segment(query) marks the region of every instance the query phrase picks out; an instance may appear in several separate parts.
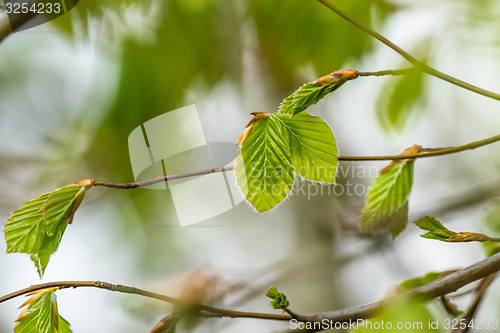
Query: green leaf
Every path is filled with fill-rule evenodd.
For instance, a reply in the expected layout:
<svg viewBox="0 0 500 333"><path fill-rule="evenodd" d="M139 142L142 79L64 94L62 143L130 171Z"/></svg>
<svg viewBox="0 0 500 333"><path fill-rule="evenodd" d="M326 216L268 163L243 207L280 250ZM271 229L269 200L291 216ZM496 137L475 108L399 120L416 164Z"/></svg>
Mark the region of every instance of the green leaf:
<svg viewBox="0 0 500 333"><path fill-rule="evenodd" d="M291 117L280 115L276 116L285 129L283 132L288 140L294 169L295 173L311 181L326 182L334 184L338 161L337 157L338 153L336 142L331 129L327 123L319 117L313 116L306 112L301 112Z"/></svg>
<svg viewBox="0 0 500 333"><path fill-rule="evenodd" d="M38 274L40 278L42 277L49 262L52 254L56 250L51 250L51 251L46 250L44 251L40 251L39 253L35 253L30 255L30 258L34 264ZM57 250L58 244L59 246L60 241L58 242L52 242L49 244L55 244Z"/></svg>
<svg viewBox="0 0 500 333"><path fill-rule="evenodd" d="M261 213L270 210L286 197L291 190L294 180L294 172L303 177L313 181L335 183L335 177L338 163L336 142L331 129L321 118L313 116L306 112L301 112L292 116L278 114L272 115L268 113L253 113L254 118L247 124L247 128L237 141L242 146L236 160L236 173L238 184L250 203Z"/></svg>
<svg viewBox="0 0 500 333"><path fill-rule="evenodd" d="M279 293L276 287L271 287L271 289L270 287L266 293L266 296L272 299L277 298L275 297L279 297Z"/></svg>
<svg viewBox="0 0 500 333"><path fill-rule="evenodd" d="M351 69L342 69L317 79L313 82L307 83L302 86L292 94L283 100L277 113L279 115L287 115L292 116L302 111L315 104L325 97L328 93L332 92L342 86L346 81L356 79L359 74L357 70Z"/></svg>
<svg viewBox="0 0 500 333"><path fill-rule="evenodd" d="M235 172L238 184L245 196L255 209L260 213L270 210L285 198L287 194L291 191L294 180L292 161L288 143L284 139L280 128L281 124L276 117L270 115L252 123L248 128L239 153L236 159L236 163Z"/></svg>
<svg viewBox="0 0 500 333"><path fill-rule="evenodd" d="M274 309L284 309L288 306L288 302L285 294L278 291L276 287L272 287L267 291L266 296L272 299L271 304L272 305Z"/></svg>
<svg viewBox="0 0 500 333"><path fill-rule="evenodd" d="M433 217L427 216L425 216L414 222L418 227L424 230L431 231L444 230L448 230L442 223Z"/></svg>
<svg viewBox="0 0 500 333"><path fill-rule="evenodd" d="M421 237L425 238L438 240L448 242L482 242L493 241L500 242L500 238L493 238L488 236L484 234L471 232L457 232L449 230L445 227L437 220L433 217L425 216L414 222L417 226L424 230L428 230L427 234L421 235Z"/></svg>
<svg viewBox="0 0 500 333"><path fill-rule="evenodd" d="M385 129L398 130L402 130L414 111L418 110L416 104L420 99L422 95L424 86L423 82L424 72L415 70L403 75L391 77L385 86L379 97L377 105L377 115L379 121Z"/></svg>
<svg viewBox="0 0 500 333"><path fill-rule="evenodd" d="M309 107L315 104L319 101L324 98L331 88L332 87L326 86L322 86L324 87L313 85L315 84L311 82L305 84L292 94L285 99L280 106L277 114L284 114L293 115L300 112L305 110Z"/></svg>
<svg viewBox="0 0 500 333"><path fill-rule="evenodd" d="M40 277L42 277L49 262L51 255L56 252L62 239L62 238L68 224L64 224L57 228L54 234L50 236L46 234L43 240L41 249L35 253L31 253L30 256L31 259L34 263L38 273Z"/></svg>
<svg viewBox="0 0 500 333"><path fill-rule="evenodd" d="M345 82L346 81L339 78L335 78L333 76L330 85L320 86L322 85L317 85L313 82L307 83L302 86L292 94L283 100L277 113L283 115L294 115L302 111L315 104L325 97L329 93Z"/></svg>
<svg viewBox="0 0 500 333"><path fill-rule="evenodd" d="M26 307L22 312L16 321L16 325L14 328L14 333L71 333L70 325L68 321L58 314L58 310L56 296L54 292L54 288L46 289L28 294L31 298L26 301L21 307Z"/></svg>
<svg viewBox="0 0 500 333"><path fill-rule="evenodd" d="M47 229L47 233L49 236L53 235L56 229L71 223L75 212L83 199L83 198L88 187L76 184L72 184L54 191L50 194L43 208L43 218Z"/></svg>
<svg viewBox="0 0 500 333"><path fill-rule="evenodd" d="M41 278L49 261L51 254L57 250L67 226L72 220L75 212L83 199L85 191L93 185L92 180L85 180L76 184L72 184L52 192L41 195L23 204L7 218L7 222L4 228L4 233L7 246L7 253L24 253L29 254L36 267Z"/></svg>
<svg viewBox="0 0 500 333"><path fill-rule="evenodd" d="M7 218L7 222L4 228L4 233L7 246L7 253L13 253L17 252L24 253L34 253L39 252L46 235L46 229L43 223L43 216L40 212L44 205L50 193L45 193L21 205L19 209L13 212L10 217Z"/></svg>
<svg viewBox="0 0 500 333"><path fill-rule="evenodd" d="M368 191L366 203L361 214L361 231L365 232L390 231L395 239L399 233L405 229L408 219L408 201L413 182L413 161L408 160L391 163L390 168L383 169L379 175L373 182Z"/></svg>
<svg viewBox="0 0 500 333"><path fill-rule="evenodd" d="M449 230L445 227L438 220L433 217L425 216L414 222L417 226L423 230L429 231L425 234L421 235L421 237L425 238L438 240L443 241L448 241L449 238L457 235L457 233Z"/></svg>

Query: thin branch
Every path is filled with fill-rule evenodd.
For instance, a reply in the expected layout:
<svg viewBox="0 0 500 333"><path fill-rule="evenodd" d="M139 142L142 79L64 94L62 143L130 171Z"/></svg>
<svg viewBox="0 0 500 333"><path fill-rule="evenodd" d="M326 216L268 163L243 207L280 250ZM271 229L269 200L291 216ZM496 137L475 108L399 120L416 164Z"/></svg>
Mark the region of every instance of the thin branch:
<svg viewBox="0 0 500 333"><path fill-rule="evenodd" d="M496 254L479 262L420 287L397 296L391 297L381 301L364 305L333 311L319 313L308 316L302 316L301 320L319 322L324 319L331 320L335 322L353 321L353 320L370 318L380 308L392 303L398 297L417 297L422 301L430 300L455 291L475 281L483 278L500 270L500 254Z"/></svg>
<svg viewBox="0 0 500 333"><path fill-rule="evenodd" d="M115 183L109 182L93 181L93 186L100 186L114 188L125 189L129 189L149 186L157 183L169 181L179 179L192 177L204 175L213 173L224 172L229 171L234 169L234 166L227 166L225 167L215 168L186 173L173 175L162 176L152 179L134 183Z"/></svg>
<svg viewBox="0 0 500 333"><path fill-rule="evenodd" d="M393 160L411 159L424 158L451 154L461 152L467 150L471 150L500 141L500 134L486 139L477 141L476 141L460 146L437 148L424 148L422 152L414 154L402 155L370 156L338 156L338 160L345 161L370 161ZM172 180L186 178L208 174L233 170L235 166L226 166L223 167L192 172L181 174L163 176L148 180L132 183L117 183L97 181L95 180L92 181L94 186L99 186L122 189L129 189L149 186L154 184Z"/></svg>
<svg viewBox="0 0 500 333"><path fill-rule="evenodd" d="M309 322L320 322L324 319L335 322L342 322L370 318L378 310L400 297L417 297L424 302L455 291L477 280L482 279L500 270L500 253L499 253L456 272L450 274L428 284L397 296L391 297L378 302L334 311L324 312L308 315L295 315L298 321ZM0 303L39 290L50 288L57 288L61 289L87 287L99 288L122 293L133 294L155 299L177 305L187 305L207 313L201 315L208 318L213 317L248 318L288 321L293 318L288 314L277 314L248 312L224 309L198 304L188 304L179 299L128 286L118 285L97 281L64 281L47 283L32 286L0 297Z"/></svg>
<svg viewBox="0 0 500 333"><path fill-rule="evenodd" d="M457 332L462 333L468 333L470 329L469 324L472 320L488 288L497 276L497 272L484 278L479 285L473 300L471 304L467 310L459 319L465 319L467 324L465 328L457 330Z"/></svg>
<svg viewBox="0 0 500 333"><path fill-rule="evenodd" d="M292 311L287 307L283 310L290 315L292 319L300 320L299 319L300 315L299 315Z"/></svg>
<svg viewBox="0 0 500 333"><path fill-rule="evenodd" d="M347 21L365 32L378 40L395 51L416 67L431 75L458 86L493 99L500 100L500 94L489 91L478 87L463 81L441 72L421 62L385 37L375 31L369 27L361 23L331 3L327 0L317 0L325 6Z"/></svg>
<svg viewBox="0 0 500 333"><path fill-rule="evenodd" d="M386 70L370 72L371 71L359 72L358 71L358 75L361 76L365 77L372 76L382 76L393 75L391 76L404 75L410 73L418 69L414 68L416 67L412 67L410 68L394 70Z"/></svg>
<svg viewBox="0 0 500 333"><path fill-rule="evenodd" d="M103 289L115 292L138 295L166 302L174 305L187 306L216 315L218 317L245 318L255 318L277 320L288 320L292 319L289 315L279 314L257 313L231 310L218 308L210 306L198 304L189 304L179 299L164 295L144 290L138 288L98 281L63 281L61 282L53 282L35 285L0 297L0 303L7 301L34 291L50 288L55 288L62 289L87 287Z"/></svg>

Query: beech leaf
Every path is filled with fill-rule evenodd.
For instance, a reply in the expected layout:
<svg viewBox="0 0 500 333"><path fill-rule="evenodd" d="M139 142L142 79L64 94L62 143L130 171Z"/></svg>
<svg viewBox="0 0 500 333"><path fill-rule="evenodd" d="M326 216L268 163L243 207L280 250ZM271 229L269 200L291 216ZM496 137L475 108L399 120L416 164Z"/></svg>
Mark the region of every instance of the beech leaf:
<svg viewBox="0 0 500 333"><path fill-rule="evenodd" d="M288 302L285 294L278 291L276 287L272 287L267 291L266 296L272 299L271 304L272 305L274 309L286 309L288 305Z"/></svg>
<svg viewBox="0 0 500 333"><path fill-rule="evenodd" d="M313 116L306 112L301 112L291 117L278 115L277 118L282 124L284 128L283 132L288 141L295 173L303 177L312 181L325 182L335 184L335 179L338 161L337 157L338 153L336 142L331 129L327 123L319 117Z"/></svg>
<svg viewBox="0 0 500 333"><path fill-rule="evenodd" d="M283 100L277 113L283 115L294 115L304 110L317 103L327 95L342 86L347 80L351 80L358 77L358 72L353 69L345 69L343 70L336 71L328 75L322 77L313 82L307 83L302 86L292 94Z"/></svg>
<svg viewBox="0 0 500 333"><path fill-rule="evenodd" d="M371 185L368 192L366 202L361 214L361 231L367 232L390 231L394 239L405 229L408 221L408 201L413 182L413 159L404 159L402 160L394 160L386 167L382 169ZM410 155L414 153L418 153L422 148L416 145L405 150L400 156Z"/></svg>
<svg viewBox="0 0 500 333"><path fill-rule="evenodd" d="M25 253L35 253L40 251L43 241L46 235L46 229L43 223L43 215L39 212L43 207L50 193L45 193L21 205L19 209L13 212L7 220L4 230L5 239L7 244L7 253L12 253L16 252Z"/></svg>
<svg viewBox="0 0 500 333"><path fill-rule="evenodd" d="M57 288L51 288L29 293L30 298L20 306L25 308L16 320L16 324L14 328L14 333L71 333L70 325L68 321L59 315L56 296L54 292Z"/></svg>
<svg viewBox="0 0 500 333"><path fill-rule="evenodd" d="M484 234L471 232L458 232L452 231L443 226L442 223L433 217L425 216L414 222L418 227L429 232L422 235L420 237L431 239L448 242L470 242L475 241L479 242L494 241L500 241L500 239L496 238L492 238Z"/></svg>
<svg viewBox="0 0 500 333"><path fill-rule="evenodd" d="M36 267L41 278L49 261L51 256L57 249L67 226L72 220L74 215L82 200L87 189L93 185L93 180L84 180L76 184L72 184L56 190L52 192L43 194L23 204L7 218L7 222L4 228L4 233L7 246L7 253L24 253L29 254Z"/></svg>
<svg viewBox="0 0 500 333"><path fill-rule="evenodd" d="M47 229L47 234L50 236L54 234L55 230L63 225L71 224L75 213L84 197L86 191L91 185L84 186L77 184L71 184L54 191L50 194L44 206L41 211L43 211L43 219Z"/></svg>
<svg viewBox="0 0 500 333"><path fill-rule="evenodd" d="M294 173L312 181L335 183L335 179L338 160L336 142L331 129L321 118L313 116L306 112L301 112L292 116L278 114L260 113L253 113L254 117L247 125L245 132L240 137L241 148L236 160L235 174L241 190L253 207L260 213L270 210L285 198L291 190L294 180Z"/></svg>
<svg viewBox="0 0 500 333"><path fill-rule="evenodd" d="M281 130L281 125L275 116L269 116L255 121L247 128L248 134L243 141L239 154L237 155L235 171L238 185L247 199L258 212L262 213L271 209L284 199L291 190L294 180L293 169L291 155L288 144L283 137Z"/></svg>

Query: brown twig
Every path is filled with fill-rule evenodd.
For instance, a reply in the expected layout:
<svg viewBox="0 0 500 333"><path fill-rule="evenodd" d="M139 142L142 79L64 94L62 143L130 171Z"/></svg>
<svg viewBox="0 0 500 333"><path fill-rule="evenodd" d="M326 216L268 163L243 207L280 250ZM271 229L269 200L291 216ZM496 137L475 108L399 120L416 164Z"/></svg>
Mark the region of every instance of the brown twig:
<svg viewBox="0 0 500 333"><path fill-rule="evenodd" d="M394 70L371 71L359 72L358 71L358 75L363 77L374 76L386 76L390 75L392 76L405 75L414 71L418 69L414 67L409 68Z"/></svg>
<svg viewBox="0 0 500 333"><path fill-rule="evenodd" d="M453 303L450 300L448 296L449 295L443 295L441 296L440 297L440 301L445 311L450 315L454 317L457 316L458 312L457 306Z"/></svg>
<svg viewBox="0 0 500 333"><path fill-rule="evenodd" d="M475 295L473 300L467 311L460 317L460 321L465 319L466 325L467 326L463 329L454 330L453 332L462 333L468 333L470 330L469 324L472 320L484 296L487 289L495 279L498 273L494 273L484 278L483 278L478 287Z"/></svg>
<svg viewBox="0 0 500 333"><path fill-rule="evenodd" d="M335 322L343 322L369 318L382 307L393 302L398 297L417 297L423 301L430 300L455 291L470 283L483 278L500 270L500 253L499 253L456 272L450 274L428 284L397 296L391 297L378 302L353 307L334 311L324 312L308 315L296 315L298 321L309 322L320 322L324 319ZM151 298L178 305L187 305L181 300L171 297L132 287L97 281L64 281L47 283L32 286L0 297L0 303L35 291L50 288L57 288L61 289L87 287L99 288L122 293L133 294ZM254 318L259 319L287 321L291 320L292 316L288 314L279 314L248 312L225 309L204 305L195 305L187 304L194 308L207 313L204 317Z"/></svg>
<svg viewBox="0 0 500 333"><path fill-rule="evenodd" d="M478 87L463 81L441 72L421 62L394 43L369 27L361 23L331 3L327 0L316 0L350 23L357 27L381 42L395 51L403 57L417 68L431 75L448 82L481 95L494 99L500 100L500 94L489 91Z"/></svg>
<svg viewBox="0 0 500 333"><path fill-rule="evenodd" d="M157 183L169 181L179 179L192 177L204 175L213 173L224 172L229 171L234 169L234 166L227 166L225 167L215 168L186 173L173 175L161 176L156 178L134 183L115 183L109 182L93 181L93 186L100 186L112 188L125 189L131 189L141 187L146 187Z"/></svg>
<svg viewBox="0 0 500 333"><path fill-rule="evenodd" d="M35 291L50 288L55 288L62 289L87 287L103 289L116 292L138 295L166 302L171 304L183 306L189 306L198 310L208 312L220 317L241 318L254 318L278 320L288 320L292 319L289 315L248 312L223 309L205 305L197 304L189 304L179 299L133 287L108 283L99 281L64 281L60 282L53 282L35 285L0 297L0 303L29 293Z"/></svg>
<svg viewBox="0 0 500 333"><path fill-rule="evenodd" d="M337 160L344 161L373 161L392 160L411 159L424 158L445 155L461 152L467 150L471 150L500 141L500 134L486 139L477 141L476 141L460 146L437 148L424 148L422 152L414 154L400 155L370 156L339 156ZM119 183L105 182L93 180L93 185L121 189L129 189L141 187L146 187L154 184L171 180L186 178L208 174L233 170L235 166L227 166L218 168L210 169L181 174L163 176L148 180L132 183Z"/></svg>
<svg viewBox="0 0 500 333"><path fill-rule="evenodd" d="M497 254L472 265L443 277L437 280L423 286L402 294L401 296L417 297L421 300L430 300L455 291L472 282L483 278L500 270L500 254ZM369 318L378 310L382 307L393 302L395 298L391 297L381 301L364 305L333 311L319 313L301 318L310 321L320 321L324 319L338 321L345 321Z"/></svg>

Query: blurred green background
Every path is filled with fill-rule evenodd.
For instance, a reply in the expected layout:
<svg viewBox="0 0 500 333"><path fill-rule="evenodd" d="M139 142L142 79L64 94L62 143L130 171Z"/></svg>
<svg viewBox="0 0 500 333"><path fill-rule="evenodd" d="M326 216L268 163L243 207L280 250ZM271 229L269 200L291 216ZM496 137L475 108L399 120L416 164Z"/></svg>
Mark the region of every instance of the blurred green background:
<svg viewBox="0 0 500 333"><path fill-rule="evenodd" d="M174 109L195 103L206 135L210 141L236 142L252 112L274 112L282 100L302 84L344 67L370 71L409 67L408 63L313 0L190 0L108 1L82 0L72 11L54 21L10 36L0 46L0 213L5 218L27 199L80 179L90 178L119 182L133 182L127 143L129 133L146 121ZM448 245L421 239L413 225L393 243L387 235L366 235L357 233L358 216L369 182L384 163L342 163L336 194L296 194L269 213L258 215L246 203L199 225L180 229L169 191L92 189L87 196L49 266L43 280L100 280L131 285L175 295L184 281L200 280L214 290L216 305L265 312L272 311L264 294L273 284L286 293L295 311L301 313L330 310L377 300L402 280L434 270L444 270L468 265L484 257L479 244ZM458 145L500 133L500 105L495 101L419 74L405 77L361 78L348 83L309 111L331 124L342 155L396 154L414 143L427 147ZM343 9L437 69L495 92L500 91L499 2L490 0L418 1L408 0L350 0L337 3ZM411 218L431 213L459 229L482 232L483 206L500 193L500 146L494 145L475 151L418 161L410 207ZM60 313L70 321L74 332L148 332L169 310L164 304L96 290L60 291ZM40 282L26 255L0 255L0 294ZM271 332L287 326L281 323L240 320L208 320L201 323L196 332ZM21 299L0 305L0 332L11 332ZM499 316L498 288L493 289L481 317L494 318ZM355 184L365 191L352 193Z"/></svg>

